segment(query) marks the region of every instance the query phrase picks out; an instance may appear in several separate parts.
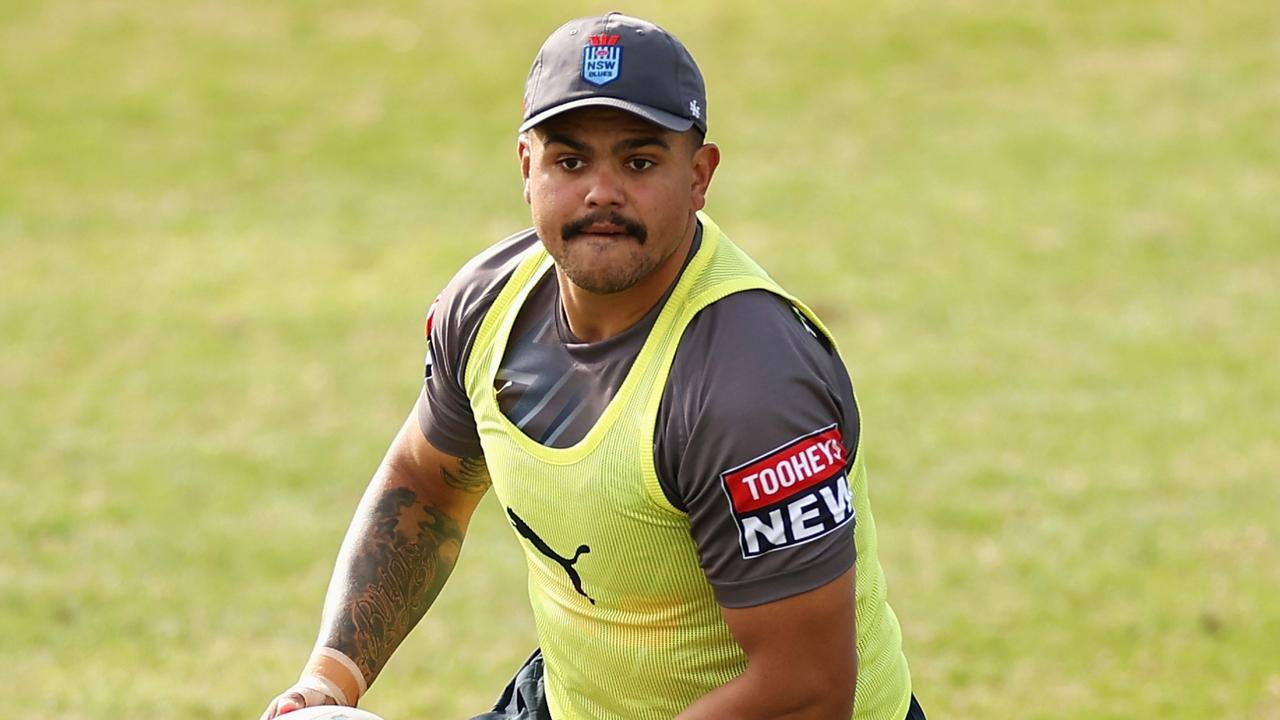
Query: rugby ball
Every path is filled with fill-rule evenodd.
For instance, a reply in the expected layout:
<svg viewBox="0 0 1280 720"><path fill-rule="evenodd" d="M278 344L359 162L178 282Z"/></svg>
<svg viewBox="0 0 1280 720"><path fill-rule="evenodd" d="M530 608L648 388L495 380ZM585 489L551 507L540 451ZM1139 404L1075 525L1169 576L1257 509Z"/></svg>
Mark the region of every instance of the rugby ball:
<svg viewBox="0 0 1280 720"><path fill-rule="evenodd" d="M362 709L339 706L327 705L302 708L277 716L279 720L384 720L378 716Z"/></svg>

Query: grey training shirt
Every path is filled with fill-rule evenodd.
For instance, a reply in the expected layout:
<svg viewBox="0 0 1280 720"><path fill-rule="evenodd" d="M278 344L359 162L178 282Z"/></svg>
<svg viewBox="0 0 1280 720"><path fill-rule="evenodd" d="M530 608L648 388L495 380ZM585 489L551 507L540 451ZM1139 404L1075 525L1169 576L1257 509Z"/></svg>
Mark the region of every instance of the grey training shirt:
<svg viewBox="0 0 1280 720"><path fill-rule="evenodd" d="M654 463L664 492L673 505L687 512L700 563L721 604L729 608L759 605L820 587L850 569L855 558L852 522L822 536L749 558L742 550L730 500L721 484L721 475L835 424L850 467L859 443L859 419L850 379L837 353L786 300L766 291L747 291L728 296L707 307L689 324L680 342L658 412ZM540 280L520 310L495 381L501 411L526 434L551 447L569 447L585 436L621 385L668 296L631 328L601 342L582 342L569 331L553 269ZM429 313L426 378L418 408L420 427L433 447L457 457L475 457L483 454L462 377L478 327L525 251L540 241L530 229L490 247L464 266L435 301ZM690 255L700 246L701 227Z"/></svg>

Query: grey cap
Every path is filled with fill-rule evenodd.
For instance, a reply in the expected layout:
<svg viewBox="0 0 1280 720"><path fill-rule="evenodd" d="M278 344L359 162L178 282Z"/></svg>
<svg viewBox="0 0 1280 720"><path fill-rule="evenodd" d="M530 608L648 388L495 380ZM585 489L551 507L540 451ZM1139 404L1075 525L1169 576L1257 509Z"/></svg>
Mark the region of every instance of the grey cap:
<svg viewBox="0 0 1280 720"><path fill-rule="evenodd" d="M683 132L695 126L706 133L706 94L704 80L690 53L677 38L653 23L611 11L608 15L575 19L561 26L547 38L535 59L526 82L523 121L518 131L525 131L558 114L583 107L600 106L622 109L675 132Z"/></svg>

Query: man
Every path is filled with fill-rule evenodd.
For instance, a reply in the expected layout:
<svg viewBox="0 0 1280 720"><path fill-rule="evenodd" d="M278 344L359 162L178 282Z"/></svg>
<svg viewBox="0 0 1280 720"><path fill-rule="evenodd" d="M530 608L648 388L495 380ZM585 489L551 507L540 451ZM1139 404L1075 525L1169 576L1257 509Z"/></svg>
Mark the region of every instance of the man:
<svg viewBox="0 0 1280 720"><path fill-rule="evenodd" d="M534 226L489 248L463 267L428 314L428 374L418 406L403 425L356 511L330 586L316 650L297 684L270 703L264 719L315 703L355 704L441 589L457 557L470 515L491 484L526 554L539 646L486 718L620 719L625 718L823 718L893 720L924 717L913 699L897 621L886 602L862 460L859 419L850 382L830 337L818 319L727 240L702 210L721 153L705 141L707 106L702 76L683 44L652 23L613 13L569 22L549 36L529 72L518 153Z"/></svg>

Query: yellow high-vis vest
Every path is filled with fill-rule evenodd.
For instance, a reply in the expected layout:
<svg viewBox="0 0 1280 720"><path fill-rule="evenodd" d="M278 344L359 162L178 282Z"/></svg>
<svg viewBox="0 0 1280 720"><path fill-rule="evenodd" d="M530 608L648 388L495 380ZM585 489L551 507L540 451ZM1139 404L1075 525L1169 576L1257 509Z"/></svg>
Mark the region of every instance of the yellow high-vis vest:
<svg viewBox="0 0 1280 720"><path fill-rule="evenodd" d="M520 307L553 262L539 244L522 261L482 321L463 377L494 489L524 548L528 567L528 589L545 664L548 704L555 720L667 720L710 691L741 674L747 659L729 632L698 559L687 516L664 497L654 466L655 428L661 397L682 334L698 311L735 292L761 288L784 297L830 337L824 326L806 306L777 286L759 266L725 238L708 216L698 213L704 228L701 245L681 276L622 385L593 428L577 444L566 448L547 448L528 437L500 412L493 383ZM897 620L887 603L860 448L848 476L855 512L858 675L855 716L856 720L901 720L909 709L910 681Z"/></svg>

